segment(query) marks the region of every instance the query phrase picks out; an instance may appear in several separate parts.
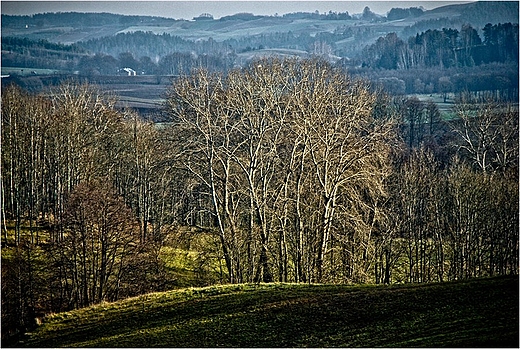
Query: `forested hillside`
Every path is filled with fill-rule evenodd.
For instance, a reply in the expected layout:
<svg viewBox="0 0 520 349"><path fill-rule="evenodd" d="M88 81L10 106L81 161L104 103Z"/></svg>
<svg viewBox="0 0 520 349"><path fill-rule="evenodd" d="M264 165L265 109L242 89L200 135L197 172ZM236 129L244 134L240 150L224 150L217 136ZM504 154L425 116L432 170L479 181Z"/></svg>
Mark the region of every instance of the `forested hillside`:
<svg viewBox="0 0 520 349"><path fill-rule="evenodd" d="M116 110L114 101L91 86L68 83L40 95L29 94L14 86L2 89L2 334L4 339L32 327L34 317L184 285L255 282L366 283L417 283L518 273L518 107L489 99L485 104L462 96L453 109L453 121L442 121L437 105L412 98L390 98L362 80L356 80L324 60L288 60L264 59L225 74L202 70L173 81L163 110L170 122L159 125L142 121L136 113Z"/></svg>
<svg viewBox="0 0 520 349"><path fill-rule="evenodd" d="M420 67L424 68L437 67L442 68L474 66L494 62L501 63L518 61L518 24L505 23L496 25L488 24L482 29L484 39L483 41L475 29L469 25L463 26L460 31L455 29L431 30L426 31L409 38L406 42L398 38L395 33L379 38L376 43L365 48L363 56L363 64L385 69L406 69Z"/></svg>
<svg viewBox="0 0 520 349"><path fill-rule="evenodd" d="M378 81L392 94L402 94L441 93L470 91L476 94L482 91L493 91L501 95L501 98L513 101L518 100L518 53L519 47L518 24L502 23L493 25L488 23L482 30L482 39L476 29L467 24L460 29L427 30L405 40L392 33L380 38L373 44L365 47L360 58L361 68L350 69L351 74L360 74L373 81Z"/></svg>
<svg viewBox="0 0 520 349"><path fill-rule="evenodd" d="M358 60L341 59L334 64L354 76L360 76L384 87L386 91L395 95L412 94L458 94L469 91L479 96L493 94L504 100L513 101L518 100L518 24L505 23L483 27L483 41L472 26L463 27L461 32L455 29L429 30L404 41L393 33L378 39L375 44L366 47ZM131 68L141 75L175 76L188 74L194 69L203 68L212 71L229 71L240 62L245 63L243 53L237 54L226 45L212 41L195 43L165 34L155 35L151 33L136 32L132 34L121 34L99 42L105 45L109 42L125 42L128 49L137 45L148 48L152 51L142 50L143 54L159 49L153 59L148 56L141 56L138 60L129 52L120 53L117 57L105 54L90 55L81 45L67 45L53 44L45 40L33 41L26 39L4 38L2 61L4 65L19 73L29 74L34 66L55 70L57 80L70 78L66 71L76 71L86 79L101 76L127 75L122 68ZM282 54L284 50L265 50L261 44L261 50L251 51L252 55ZM15 73L12 78L19 83L39 88L48 84L42 80L39 84L31 85ZM300 37L277 35L280 40L307 42ZM284 54L306 56L311 56L307 52L287 49ZM160 57L160 52L167 53L171 48L178 51ZM327 46L317 45L315 49L320 50ZM3 79L4 87L9 79Z"/></svg>
<svg viewBox="0 0 520 349"><path fill-rule="evenodd" d="M33 68L73 71L83 58L87 56L87 51L76 45L66 45L53 43L43 39L36 41L25 38L13 37L2 37L2 59L1 57L2 66L7 67Z"/></svg>
<svg viewBox="0 0 520 349"><path fill-rule="evenodd" d="M466 24L469 24L477 28L483 27L489 23L495 24L500 22L505 23L509 22L514 23L518 23L518 2L510 1L479 1L461 5L452 5L442 6L424 13L414 24L403 29L402 37L414 36L418 33L430 29L435 29L440 30L443 28L459 28Z"/></svg>

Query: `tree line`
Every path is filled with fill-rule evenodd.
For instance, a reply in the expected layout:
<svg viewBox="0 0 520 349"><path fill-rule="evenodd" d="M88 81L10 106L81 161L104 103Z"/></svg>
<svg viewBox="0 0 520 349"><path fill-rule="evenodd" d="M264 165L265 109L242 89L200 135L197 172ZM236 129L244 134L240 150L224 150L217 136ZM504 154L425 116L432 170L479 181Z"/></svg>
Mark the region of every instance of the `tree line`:
<svg viewBox="0 0 520 349"><path fill-rule="evenodd" d="M289 60L263 59L226 74L199 70L173 81L164 109L171 121L158 125L143 121L134 112L115 110L114 101L91 86L67 83L43 95L31 95L14 86L2 90L2 306L3 338L30 327L36 316L174 287L178 281L165 262L165 247L194 250L202 283L283 282L376 283L448 281L473 277L518 273L518 108L496 103L477 104L461 100L454 111L458 119L444 123L435 105L412 99L394 99L321 60Z"/></svg>
<svg viewBox="0 0 520 349"><path fill-rule="evenodd" d="M455 67L441 69L437 67L427 68L415 68L396 70L375 69L367 67L350 68L344 65L344 69L354 76L366 79L375 84L379 84L389 93L393 95L422 94L440 94L447 98L448 93L454 94L456 99L465 94L471 94L475 100L484 101L488 98L494 98L512 102L518 101L518 63L513 62L509 63L491 63L478 66L461 68ZM342 66L341 62L337 62L336 66Z"/></svg>
<svg viewBox="0 0 520 349"><path fill-rule="evenodd" d="M123 27L131 25L144 25L142 24L172 26L177 20L170 18L152 16L124 15L102 12L104 13L58 12L48 12L44 13L39 13L31 15L11 15L1 14L2 26L8 28L41 28L46 26L69 27L79 28L88 27L98 27L102 26Z"/></svg>
<svg viewBox="0 0 520 349"><path fill-rule="evenodd" d="M414 68L437 67L441 68L474 66L494 62L518 62L518 24L505 23L493 25L489 23L483 28L484 41L478 34L477 30L469 25L462 26L461 30L446 28L439 30L428 30L409 38L407 42L403 41L394 32L379 38L374 44L366 47L363 53L363 64L376 68L389 69L409 69Z"/></svg>
<svg viewBox="0 0 520 349"><path fill-rule="evenodd" d="M384 87L387 92L395 95L412 94L428 94L437 93L445 96L449 93L462 94L470 91L476 99L483 101L491 95L495 98L511 101L518 100L518 61L495 62L473 66L458 67L420 66L413 68L393 70L382 69L365 66L353 67L350 60L342 59L333 64L344 69L353 76L364 78ZM187 75L192 69L203 68L213 71L229 71L237 64L237 55L232 52L221 55L202 54L175 52L160 58L158 62L148 56L137 58L130 52L123 52L115 57L103 54L89 55L85 53L67 51L63 52L58 50L62 45L57 45L55 50L44 49L49 43L42 40L39 42L23 40L28 42L28 49L8 51L2 55L2 63L7 66L36 66L44 68L74 70L85 76L118 74L122 68L129 67L141 74L164 75ZM315 46L313 50L317 53L330 53L331 48L327 43L326 34L317 36L318 41L309 41L308 44ZM157 35L140 33L134 33L138 38L141 34L143 43L157 37ZM13 46L9 40L2 44L6 50ZM259 42L255 49L265 47ZM21 53L31 51L31 56ZM344 35L357 35L354 33L348 33ZM303 37L297 39L306 42ZM245 49L254 50L251 47Z"/></svg>
<svg viewBox="0 0 520 349"><path fill-rule="evenodd" d="M152 61L157 62L173 51L186 53L195 52L197 56L203 54L218 57L227 57L234 63L237 53L266 48L282 48L302 50L311 53L316 53L314 49L316 43L326 43L329 47L329 52L344 57L350 56L354 61L348 65L358 64L378 69L396 69L465 67L491 63L518 62L518 24L505 23L493 25L489 23L482 29L484 40L482 40L475 29L467 24L462 26L460 30L448 28L428 30L417 34L405 41L395 33L390 33L362 49L357 44L351 47L343 45L337 47L336 42L353 38L358 41L368 34L362 29L351 27L339 27L332 33L324 32L312 36L308 33L270 33L236 39L228 39L218 43L211 39L195 42L166 34L159 35L141 32L123 33L110 37L99 38L77 44L81 47L92 52L101 53L115 57L124 52L134 53L139 51L142 56L152 57Z"/></svg>
<svg viewBox="0 0 520 349"><path fill-rule="evenodd" d="M271 47L278 47L303 50L314 56L346 55L351 48L345 46L337 47L334 43L339 40L354 38L352 46L358 47L357 41L374 34L366 28L345 27L339 28L333 33L319 33L314 37L304 33L274 33L218 42L211 39L194 42L166 34L158 35L148 32L121 33L115 36L92 40L74 45L53 44L44 40L36 41L6 37L2 42L2 65L16 67L37 67L77 72L86 76L119 74L122 68L132 68L140 74L155 75L186 75L193 69L202 68L212 71L226 72L245 63L239 57L240 52L253 51ZM360 76L385 87L388 92L394 94L407 94L456 93L473 92L474 98L483 100L490 94L508 101L518 100L518 24L505 23L483 26L483 41L475 29L468 25L462 27L460 31L454 29L428 30L409 38L407 42L392 33L378 39L375 43L364 48L363 55L355 59L343 58L333 64L347 70L351 75ZM86 52L99 52L93 56ZM133 54L138 49L139 56Z"/></svg>
<svg viewBox="0 0 520 349"><path fill-rule="evenodd" d="M87 52L82 48L75 45L68 45L52 43L46 40L32 40L27 38L11 37L2 37L1 49L2 47L2 59L1 57L2 66L7 67L38 68L43 69L74 70L75 66L83 56L87 56Z"/></svg>
<svg viewBox="0 0 520 349"><path fill-rule="evenodd" d="M456 15L448 16L444 10L448 10L449 14L449 7L430 10L429 15L437 14L436 18L424 19L418 18L414 24L404 28L400 36L404 38L414 36L418 33L432 29L442 30L442 28L459 28L466 24L471 24L473 27L480 28L484 27L487 23L505 23L509 22L514 23L518 23L518 3L505 1L498 1L494 2L476 2L465 4L463 10Z"/></svg>

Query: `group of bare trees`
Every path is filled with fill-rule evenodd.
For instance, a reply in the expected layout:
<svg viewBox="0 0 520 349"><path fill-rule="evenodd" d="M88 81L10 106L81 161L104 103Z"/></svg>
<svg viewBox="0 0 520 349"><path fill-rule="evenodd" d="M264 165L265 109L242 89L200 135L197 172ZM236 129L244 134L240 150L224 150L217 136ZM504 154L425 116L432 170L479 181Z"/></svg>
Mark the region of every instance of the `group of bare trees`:
<svg viewBox="0 0 520 349"><path fill-rule="evenodd" d="M518 181L518 111L512 107L489 103L481 106L460 101L454 111L458 119L444 124L435 105L412 98L396 104L370 89L361 81L354 81L320 61L268 61L255 62L249 69L224 76L202 72L176 82L171 91L168 108L173 117L170 131L179 143L179 160L206 200L203 212L193 224L215 232L220 242L230 282L270 281L325 282L421 282L450 280L474 276L516 273L518 261Z"/></svg>
<svg viewBox="0 0 520 349"><path fill-rule="evenodd" d="M336 259L341 254L350 254L351 239L370 240L371 223L365 219L377 220L377 198L384 194L383 182L389 171L389 157L395 137L391 120L385 115L376 115L373 110L379 99L362 81L354 81L320 61L275 61L258 61L247 70L234 72L225 76L203 72L176 82L168 99L169 109L173 116L171 132L182 144L179 159L204 192L208 199L207 216L195 223L217 231L231 282L288 280L320 282L331 279L330 271L336 268ZM354 273L345 265L338 278Z"/></svg>
<svg viewBox="0 0 520 349"><path fill-rule="evenodd" d="M67 83L45 95L31 95L14 86L2 89L2 316L5 334L26 326L42 311L60 311L160 289L171 286L172 278L164 274L163 264L158 257L160 244L153 234L160 232L160 222L154 223L154 231L150 232L150 216L160 217L160 212L151 211L170 199L163 192L166 182L150 175L151 171L160 176L168 169L154 169L155 164L165 158L156 156L161 150L153 144L159 138L153 125L139 121L135 114L118 112L114 107L114 100L100 93L92 86Z"/></svg>
<svg viewBox="0 0 520 349"><path fill-rule="evenodd" d="M131 112L116 111L113 100L89 86L67 83L45 95L32 96L14 86L2 90L2 317L12 319L13 328L5 328L4 334L26 326L40 312L59 311L175 286L174 276L165 264L165 247L195 250L197 267L201 275L215 275L202 280L226 282L429 282L518 272L518 110L503 105L459 103L454 111L458 117L441 128L432 127L441 123L436 106L411 99L399 106L361 80L355 80L323 61L265 59L226 74L198 71L173 82L164 108L171 121L162 125L144 122ZM434 134L448 129L449 141Z"/></svg>
<svg viewBox="0 0 520 349"><path fill-rule="evenodd" d="M518 184L517 175L513 172L492 175L474 170L471 166L457 158L448 166L441 165L430 150L419 149L413 151L408 158L400 164L390 184L392 193L389 205L391 229L386 232L390 235L383 248L384 252L376 266L376 273L382 281L426 282L463 279L471 277L513 274L518 273Z"/></svg>

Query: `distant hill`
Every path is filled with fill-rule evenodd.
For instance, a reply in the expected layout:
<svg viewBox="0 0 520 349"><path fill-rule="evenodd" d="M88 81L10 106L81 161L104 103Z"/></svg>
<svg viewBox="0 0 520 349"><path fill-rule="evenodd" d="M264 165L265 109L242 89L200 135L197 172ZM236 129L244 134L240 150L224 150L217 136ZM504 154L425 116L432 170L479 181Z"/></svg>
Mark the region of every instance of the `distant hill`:
<svg viewBox="0 0 520 349"><path fill-rule="evenodd" d="M488 63L517 61L517 55L508 54L506 59L496 59L490 51L502 52L499 46L491 46L485 41L483 28L488 23L518 23L518 2L508 1L478 2L445 6L427 11L417 8L393 8L386 16L375 16L369 9L362 14L301 12L274 16L261 16L250 13L240 13L215 19L210 14L191 20L177 20L169 18L145 16L129 16L106 13L47 13L30 16L16 16L2 15L2 73L15 75L40 74L44 68L56 73L79 74L86 76L119 75L122 68L131 68L141 75L156 75L169 76L189 73L193 69L202 67L212 71L224 71L246 64L252 59L267 56L290 57L318 57L350 67L368 67L378 69L414 68L420 65L436 68L441 60L443 68L455 66L463 67ZM434 35L424 36L424 32L450 28L460 33L466 24L470 24L484 46L477 41L468 47L462 40L462 34L454 36L448 46L445 39L435 41ZM411 45L410 38L417 36L432 39L427 45L415 48L416 57L409 60L414 64L400 64L399 60L410 56L404 48ZM421 49L428 47L425 52L428 57L437 55L431 49L440 42L444 47L439 52L446 52L433 63L417 64L426 57ZM435 90L439 80L423 76L419 84L430 84L429 91ZM408 93L417 77L406 82ZM517 36L518 26L513 25L512 41ZM394 37L402 41L399 46L387 39ZM515 45L508 48L514 51Z"/></svg>
<svg viewBox="0 0 520 349"><path fill-rule="evenodd" d="M428 22L433 25L435 20L442 24L447 20L458 24L469 23L475 27L482 27L488 23L503 23L507 22L518 23L518 2L508 1L479 1L471 3L443 6L427 11L409 11L411 16L395 21L387 21L386 17L363 19L363 16L352 16L347 13L331 13L327 14L305 13L287 14L283 16L260 16L249 13L241 13L216 19L209 17L202 20L177 20L169 18L146 16L130 16L105 13L48 13L23 16L2 15L2 36L22 36L35 40L43 39L66 44L114 35L118 33L140 31L158 34L167 33L188 40L207 40L210 36L213 40L220 41L277 33L285 33L304 34L314 36L320 33L335 33L348 27L361 27L366 32L373 32L380 36L390 32L400 33L404 29ZM394 8L389 14L399 12Z"/></svg>
<svg viewBox="0 0 520 349"><path fill-rule="evenodd" d="M472 3L442 6L425 12L420 16L414 19L401 33L403 37L415 35L415 34L428 29L459 28L465 24L469 24L476 28L482 28L488 23L494 24L511 22L512 23L519 23L519 3L516 1L478 1Z"/></svg>
<svg viewBox="0 0 520 349"><path fill-rule="evenodd" d="M107 303L79 310L51 315L39 327L16 346L39 347L348 347L519 347L518 276L513 276L434 284L390 286L360 286L289 284L233 285L186 289L145 295L114 303Z"/></svg>
<svg viewBox="0 0 520 349"><path fill-rule="evenodd" d="M473 3L442 6L426 12L423 17L458 17L462 22L470 23L474 26L478 27L483 26L488 23L503 23L507 22L518 23L519 13L519 3L516 1L478 1Z"/></svg>

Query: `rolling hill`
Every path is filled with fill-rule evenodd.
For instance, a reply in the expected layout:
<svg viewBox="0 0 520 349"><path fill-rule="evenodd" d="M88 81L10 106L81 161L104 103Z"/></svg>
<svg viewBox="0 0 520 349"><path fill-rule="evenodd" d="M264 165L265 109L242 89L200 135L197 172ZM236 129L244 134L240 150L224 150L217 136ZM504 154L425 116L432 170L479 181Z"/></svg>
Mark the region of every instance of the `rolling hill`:
<svg viewBox="0 0 520 349"><path fill-rule="evenodd" d="M377 43L384 43L385 35L395 32L403 43L408 43L409 38L423 31L446 28L460 29L463 24L470 23L478 31L487 23L518 22L518 2L507 1L487 2L478 1L465 4L449 5L394 20L383 17L364 19L358 15L329 18L326 14L297 13L280 16L258 16L251 14L237 14L218 19L186 20L146 16L128 16L105 13L48 13L29 16L16 16L2 15L2 75L13 75L8 79L1 80L4 85L12 81L32 91L39 91L50 83L80 76L88 77L89 81L97 80L103 87L121 97L120 105L136 108L146 114L156 113L164 94L168 76L182 75L197 67L222 71L245 65L253 59L267 56L307 58L317 56L346 67L374 66L378 71L369 76L362 71L362 76L377 83L388 68L400 66L395 57L406 57L395 50L396 45L380 48ZM431 72L412 75L390 69L392 76L405 82L405 93L438 92L439 75ZM131 67L141 75L158 76L154 88L147 82L145 86L135 77L121 85L110 84L98 76L120 75L123 67ZM497 81L510 81L512 86L516 86L517 64ZM473 64L469 58L457 63L448 55L443 61L444 66ZM473 73L463 72L468 81L482 80L477 67ZM415 91L415 79L420 79L418 86L429 86ZM373 56L367 54L371 47L375 47ZM481 44L474 51L482 52ZM391 56L386 65L381 62ZM516 52L515 47L510 45L512 52ZM460 74L442 73L447 76ZM513 54L511 62L517 62ZM505 51L497 48L494 52ZM50 79L44 75L53 75ZM402 51L410 52L410 48Z"/></svg>
<svg viewBox="0 0 520 349"><path fill-rule="evenodd" d="M512 276L433 284L382 286L315 285L301 284L252 284L217 286L194 288L150 294L114 303L107 303L69 312L51 315L33 332L17 345L27 347L292 347L378 347L518 347L519 341L518 276Z"/></svg>
<svg viewBox="0 0 520 349"><path fill-rule="evenodd" d="M44 39L54 42L70 44L113 35L120 33L140 31L158 34L167 33L188 40L206 40L210 38L219 41L276 33L285 33L289 32L314 36L320 33L331 33L338 29L353 26L367 28L371 31L374 37L366 38L372 40L389 32L399 32L422 21L444 18L454 19L458 26L464 23L470 23L477 28L489 22L493 23L518 22L518 2L508 1L479 1L465 4L443 6L424 12L420 16L410 17L394 21L388 21L383 17L377 21L362 20L356 18L328 20L310 15L301 17L287 16L251 16L247 18L237 15L203 21L187 20L176 20L168 18L145 16L128 16L104 13L49 13L30 16L18 16L2 15L2 36L22 36L34 40Z"/></svg>

